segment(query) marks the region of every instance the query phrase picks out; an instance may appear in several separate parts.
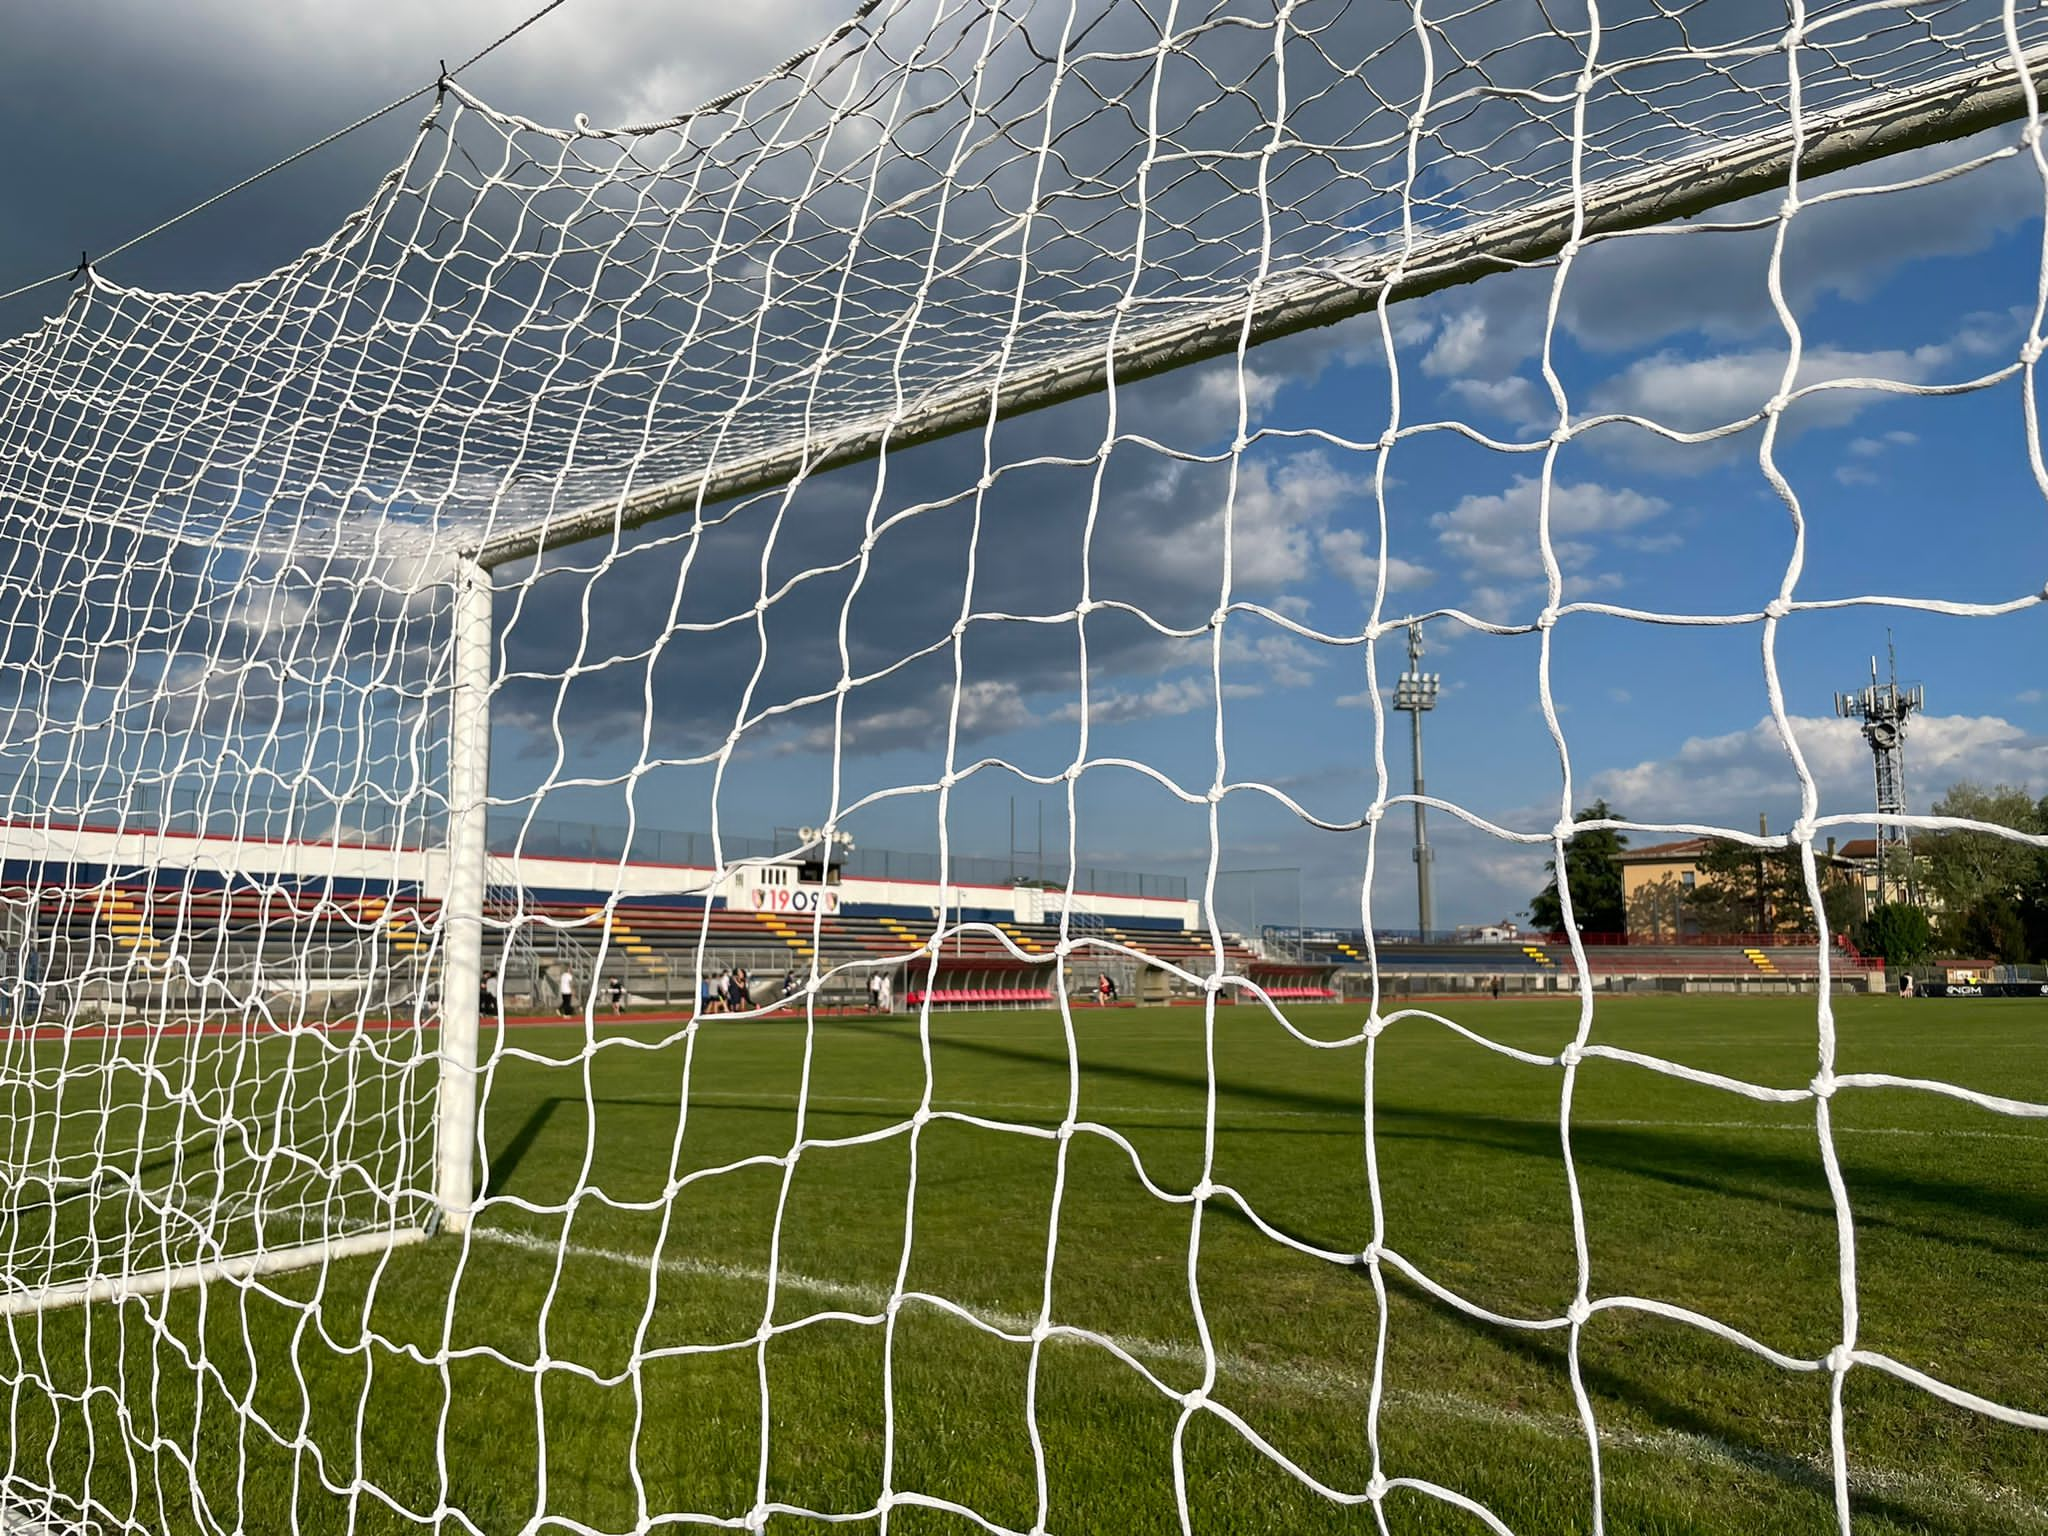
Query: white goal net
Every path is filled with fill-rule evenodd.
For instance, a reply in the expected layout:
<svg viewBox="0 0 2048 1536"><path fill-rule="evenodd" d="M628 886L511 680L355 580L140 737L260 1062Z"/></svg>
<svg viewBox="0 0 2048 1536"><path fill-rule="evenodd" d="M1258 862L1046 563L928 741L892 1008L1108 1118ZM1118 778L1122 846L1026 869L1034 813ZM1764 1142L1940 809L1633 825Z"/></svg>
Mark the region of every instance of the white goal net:
<svg viewBox="0 0 2048 1536"><path fill-rule="evenodd" d="M1375 930L1405 926L1403 740L1388 692L1414 618L1462 644L1517 643L1548 756L1540 814L1431 798L1437 821L1529 866L1586 830L1552 658L1574 630L1742 629L1801 814L1774 835L1680 814L1620 828L1795 849L1818 910L1817 844L1871 817L1824 795L1781 680L1779 636L1817 610L2024 619L2044 602L2039 568L1966 602L1882 572L1875 592L1810 598L1796 432L1877 396L2000 400L2003 426L1969 440L2046 498L2036 383L2048 266L1937 345L1915 325L1857 347L1806 335L1802 231L1816 220L1994 176L2035 226L2048 199L2035 80L2048 17L1988 0L1681 4L882 0L778 71L693 113L619 128L529 122L446 82L402 161L319 248L218 293L148 293L88 269L55 316L0 346L0 592L5 941L0 1130L1 1528L611 1530L956 1516L949 1529L1064 1530L1054 1356L1086 1346L1171 1412L1156 1469L1181 1527L1223 1529L1195 1466L1214 1432L1304 1493L1307 1523L1405 1508L1509 1530L1489 1497L1382 1444L1381 1413L1408 1390L1388 1352L1389 1289L1563 1353L1576 1492L1601 1525L1605 1431L1579 1340L1603 1312L1649 1314L1776 1371L1831 1383L1823 1497L1845 1531L1859 1496L1844 1378L1873 1372L1978 1419L2038 1432L2048 1416L1860 1341L1856 1222L1830 1119L1852 1090L1930 1093L2016 1123L2048 1115L2044 1094L1838 1069L1825 919L1803 1076L1743 1076L1602 1042L1585 955L1575 1026L1539 1049L1431 1010L1381 1008ZM1573 1158L1575 1082L1595 1059L1803 1118L1835 1236L1831 1337L1794 1350L1700 1307L1601 1285ZM1555 1306L1520 1312L1410 1256L1386 1208L1372 1085L1388 1027L1436 1029L1548 1075L1573 1274ZM1267 1214L1219 1154L1218 1037L1253 1012L1343 1064L1360 1198L1332 1243ZM1743 464L1783 530L1771 559L1686 608L1608 596L1585 551L1651 501L1590 503L1586 454ZM1219 1240L1353 1273L1372 1300L1346 1455L1320 1461L1279 1406L1293 1378L1233 1375L1213 1317ZM1258 863L1300 863L1272 827L1340 849L1374 1008L1340 1031L1301 1019L1218 916L1214 893L1241 833ZM1588 268L1709 241L1769 325L1738 371L1615 363L1570 326ZM1171 1171L1086 1103L1074 972L1193 1000L1195 1154ZM937 1316L1013 1351L1019 1498L920 1481L901 1397L916 1319ZM1135 1201L1175 1223L1172 1349L1068 1309L1070 1164L1109 1148ZM932 1012L965 945L1036 978L1063 1047L1041 1115L992 1091L953 1103ZM872 1478L828 1508L800 1490L776 1437L816 1380L785 1385L776 1350L844 1324L873 1341ZM805 868L866 827L934 847L929 926L863 949L826 880L775 924L762 872ZM990 1296L924 1256L965 1225L961 1132L1045 1153L1029 1228L1022 1288ZM821 1160L887 1153L885 1257L858 1282L789 1256ZM1029 922L996 919L962 894L963 823L1002 786L1054 808ZM668 1372L735 1360L748 1372L729 1488L690 1482L659 1435ZM1085 869L1172 848L1193 876L1184 949L1117 927ZM1352 698L1349 779L1301 777L1254 701L1305 679ZM826 1028L876 971L910 1004L907 1078L876 1090ZM1455 460L1491 518L1461 531L1403 489ZM1414 576L1460 538L1479 584L1453 601L1410 602ZM776 1107L773 1135L691 1129L758 1097ZM513 1433L514 1492L484 1491L473 1464ZM740 1257L702 1201L732 1198L755 1226ZM735 1021L708 1011L713 977L752 969ZM749 1082L746 1053L787 1038L787 1073ZM1341 578L1339 599L1275 579L1309 569Z"/></svg>

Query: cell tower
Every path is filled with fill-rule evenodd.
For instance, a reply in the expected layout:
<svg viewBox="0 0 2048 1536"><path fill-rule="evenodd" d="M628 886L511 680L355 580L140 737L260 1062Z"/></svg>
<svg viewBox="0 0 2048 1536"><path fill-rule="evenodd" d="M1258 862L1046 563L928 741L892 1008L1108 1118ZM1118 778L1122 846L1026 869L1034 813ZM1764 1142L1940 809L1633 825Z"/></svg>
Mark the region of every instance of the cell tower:
<svg viewBox="0 0 2048 1536"><path fill-rule="evenodd" d="M1907 809L1903 760L1904 739L1908 717L1924 706L1924 689L1916 683L1902 688L1897 679L1896 653L1888 631L1887 654L1890 675L1888 682L1879 682L1877 658L1871 657L1871 683L1858 694L1836 693L1835 702L1838 717L1861 720L1862 733L1873 751L1877 810L1880 817L1904 815ZM1909 900L1914 897L1916 884L1911 856L1909 828L1881 820L1877 828L1877 905L1887 902L1887 880L1894 866L1904 871L1904 887Z"/></svg>

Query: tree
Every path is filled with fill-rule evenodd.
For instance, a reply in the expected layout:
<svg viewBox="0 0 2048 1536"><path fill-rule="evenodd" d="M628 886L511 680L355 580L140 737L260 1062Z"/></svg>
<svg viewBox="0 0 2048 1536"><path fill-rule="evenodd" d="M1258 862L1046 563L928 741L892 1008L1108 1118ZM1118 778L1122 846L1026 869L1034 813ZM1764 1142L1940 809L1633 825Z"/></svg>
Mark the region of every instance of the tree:
<svg viewBox="0 0 2048 1536"><path fill-rule="evenodd" d="M2005 895L1982 896L1957 917L1945 917L1942 926L1943 939L1952 951L1973 958L1984 958L2007 963L2024 963L2032 950L2026 917L2019 902Z"/></svg>
<svg viewBox="0 0 2048 1536"><path fill-rule="evenodd" d="M1914 851L1922 868L1921 879L1947 912L1962 912L1987 895L2017 898L2041 879L2042 850L1993 833L1957 829L1922 833L1914 841ZM1932 807L1934 815L1971 820L2033 834L2044 832L2043 809L2023 790L2004 784L1988 791L1965 780L1952 786Z"/></svg>
<svg viewBox="0 0 2048 1536"><path fill-rule="evenodd" d="M1991 832L1957 829L1923 833L1913 844L1923 887L1939 903L1943 944L1972 956L2020 963L2048 952L2048 850ZM1988 790L1966 780L1953 785L1933 807L1934 814L1966 819L2037 835L2048 830L2048 798L2036 803L2025 791L2005 784Z"/></svg>
<svg viewBox="0 0 2048 1536"><path fill-rule="evenodd" d="M1565 873L1571 897L1574 921L1583 932L1619 933L1625 930L1622 872L1617 856L1628 847L1626 837L1613 829L1601 828L1576 832L1565 844ZM1552 879L1530 903L1530 915L1537 929L1558 933L1565 928L1562 899L1558 890L1557 864L1554 859L1545 864ZM1574 821L1581 823L1623 819L1601 798L1579 812Z"/></svg>
<svg viewBox="0 0 2048 1536"><path fill-rule="evenodd" d="M1881 957L1891 969L1904 968L1924 963L1933 950L1932 930L1925 910L1911 903L1899 901L1876 907L1861 925L1857 938L1858 948L1866 955Z"/></svg>
<svg viewBox="0 0 2048 1536"><path fill-rule="evenodd" d="M1698 880L1686 899L1689 912L1703 933L1718 935L1759 934L1809 934L1819 930L1806 884L1803 861L1797 847L1762 848L1732 840L1712 840L1696 861ZM1860 895L1853 881L1828 865L1818 868L1823 914L1830 932L1843 932L1859 913Z"/></svg>
<svg viewBox="0 0 2048 1536"><path fill-rule="evenodd" d="M1697 882L1687 898L1688 911L1702 933L1713 935L1765 934L1776 931L1774 916L1804 896L1796 865L1788 864L1783 849L1758 848L1735 840L1711 839L1696 860Z"/></svg>

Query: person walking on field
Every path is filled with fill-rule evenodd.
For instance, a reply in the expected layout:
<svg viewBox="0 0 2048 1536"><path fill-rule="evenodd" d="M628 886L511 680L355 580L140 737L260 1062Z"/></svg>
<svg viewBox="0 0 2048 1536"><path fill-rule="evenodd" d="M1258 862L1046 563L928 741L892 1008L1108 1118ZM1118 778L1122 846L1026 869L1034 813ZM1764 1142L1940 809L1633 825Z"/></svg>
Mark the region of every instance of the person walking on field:
<svg viewBox="0 0 2048 1536"><path fill-rule="evenodd" d="M560 1013L564 1016L571 1016L575 1010L575 993L573 973L565 964L560 972L559 983Z"/></svg>
<svg viewBox="0 0 2048 1536"><path fill-rule="evenodd" d="M609 995L612 1011L616 1014L623 1013L625 1002L625 988L623 978L616 974L610 980Z"/></svg>

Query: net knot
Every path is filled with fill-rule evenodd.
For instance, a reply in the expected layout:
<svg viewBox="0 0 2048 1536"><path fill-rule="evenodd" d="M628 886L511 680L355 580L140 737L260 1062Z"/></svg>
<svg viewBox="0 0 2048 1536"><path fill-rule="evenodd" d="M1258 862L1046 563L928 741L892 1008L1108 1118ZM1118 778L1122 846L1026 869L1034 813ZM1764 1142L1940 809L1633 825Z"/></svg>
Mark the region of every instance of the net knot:
<svg viewBox="0 0 2048 1536"><path fill-rule="evenodd" d="M2038 121L2029 121L2020 133L2020 142L2023 147L2031 149L2041 140L2041 127Z"/></svg>
<svg viewBox="0 0 2048 1536"><path fill-rule="evenodd" d="M1853 1364L1853 1349L1848 1343L1842 1343L1830 1350L1826 1358L1827 1368L1836 1375L1846 1374Z"/></svg>
<svg viewBox="0 0 2048 1536"><path fill-rule="evenodd" d="M1571 441L1573 434L1572 429L1567 425L1561 424L1549 434L1549 440L1552 444L1562 446L1567 444Z"/></svg>
<svg viewBox="0 0 2048 1536"><path fill-rule="evenodd" d="M921 1105L913 1112L909 1122L913 1130L920 1130L931 1122L934 1117L929 1106Z"/></svg>
<svg viewBox="0 0 2048 1536"><path fill-rule="evenodd" d="M1367 1020L1364 1031L1366 1038L1370 1039L1377 1038L1388 1026L1388 1020L1376 1011Z"/></svg>
<svg viewBox="0 0 2048 1536"><path fill-rule="evenodd" d="M1383 819L1386 808L1383 803L1376 802L1369 806L1364 814L1365 825L1371 826L1376 825Z"/></svg>
<svg viewBox="0 0 2048 1536"><path fill-rule="evenodd" d="M1540 630L1547 631L1555 627L1558 617L1556 610L1547 606L1536 618L1536 627Z"/></svg>
<svg viewBox="0 0 2048 1536"><path fill-rule="evenodd" d="M1763 407L1763 414L1767 417L1775 417L1781 414L1789 403L1789 398L1781 394L1773 396Z"/></svg>
<svg viewBox="0 0 2048 1536"><path fill-rule="evenodd" d="M1765 606L1763 611L1768 619L1775 620L1782 620L1790 615L1792 608L1790 602L1782 596L1771 599Z"/></svg>
<svg viewBox="0 0 2048 1536"><path fill-rule="evenodd" d="M744 1519L744 1527L747 1531L759 1533L765 1530L768 1518L768 1511L763 1507L759 1505L748 1511Z"/></svg>
<svg viewBox="0 0 2048 1536"><path fill-rule="evenodd" d="M1039 1319L1033 1326L1030 1332L1031 1341L1035 1344L1041 1344L1052 1335L1052 1326L1046 1319Z"/></svg>
<svg viewBox="0 0 2048 1536"><path fill-rule="evenodd" d="M1062 1143L1071 1141L1077 1130L1076 1124L1070 1120L1063 1120L1056 1129L1056 1137Z"/></svg>
<svg viewBox="0 0 2048 1536"><path fill-rule="evenodd" d="M1832 1072L1825 1071L1818 1074L1809 1084L1809 1088L1815 1098L1825 1101L1833 1096L1839 1085Z"/></svg>
<svg viewBox="0 0 2048 1536"><path fill-rule="evenodd" d="M1552 838L1558 841L1567 841L1574 835L1575 825L1572 821L1562 818L1552 827Z"/></svg>
<svg viewBox="0 0 2048 1536"><path fill-rule="evenodd" d="M1085 617L1098 609L1101 605L1092 599L1084 598L1075 605L1074 612L1077 617Z"/></svg>
<svg viewBox="0 0 2048 1536"><path fill-rule="evenodd" d="M1559 1053L1555 1063L1566 1068L1575 1066L1584 1060L1584 1051L1578 1042L1574 1041L1567 1044Z"/></svg>
<svg viewBox="0 0 2048 1536"><path fill-rule="evenodd" d="M1206 798L1210 804L1217 804L1224 798L1225 788L1221 783L1215 783L1208 789Z"/></svg>
<svg viewBox="0 0 2048 1536"><path fill-rule="evenodd" d="M1816 829L1812 821L1803 817L1794 823L1788 834L1789 841L1794 846L1803 846L1812 842Z"/></svg>
<svg viewBox="0 0 2048 1536"><path fill-rule="evenodd" d="M2022 346L2020 356L2024 363L2031 365L2039 361L2044 349L2043 338L2030 336Z"/></svg>
<svg viewBox="0 0 2048 1536"><path fill-rule="evenodd" d="M1203 1388L1196 1388L1182 1395L1180 1400L1183 1407L1189 1413L1197 1412L1205 1406L1208 1400L1207 1390Z"/></svg>
<svg viewBox="0 0 2048 1536"><path fill-rule="evenodd" d="M1227 620L1229 609L1225 606L1219 606L1211 615L1207 627L1214 629L1221 628Z"/></svg>
<svg viewBox="0 0 2048 1536"><path fill-rule="evenodd" d="M1388 1481L1383 1473L1375 1472L1369 1480L1365 1489L1367 1499L1374 1504L1382 1501L1389 1489Z"/></svg>
<svg viewBox="0 0 2048 1536"><path fill-rule="evenodd" d="M1381 1262L1382 1254L1382 1248L1378 1242L1374 1242L1361 1251L1358 1262L1365 1268L1377 1268Z"/></svg>
<svg viewBox="0 0 2048 1536"><path fill-rule="evenodd" d="M1592 1315L1591 1305L1585 1297L1579 1296L1574 1298L1567 1309L1566 1317L1574 1327L1583 1327Z"/></svg>
<svg viewBox="0 0 2048 1536"><path fill-rule="evenodd" d="M1213 1198L1216 1192L1216 1187L1213 1182L1205 1178L1196 1184L1191 1191L1191 1199L1197 1203L1204 1203Z"/></svg>
<svg viewBox="0 0 2048 1536"><path fill-rule="evenodd" d="M943 773L938 781L939 789L949 791L955 787L959 781L957 775L949 770Z"/></svg>

